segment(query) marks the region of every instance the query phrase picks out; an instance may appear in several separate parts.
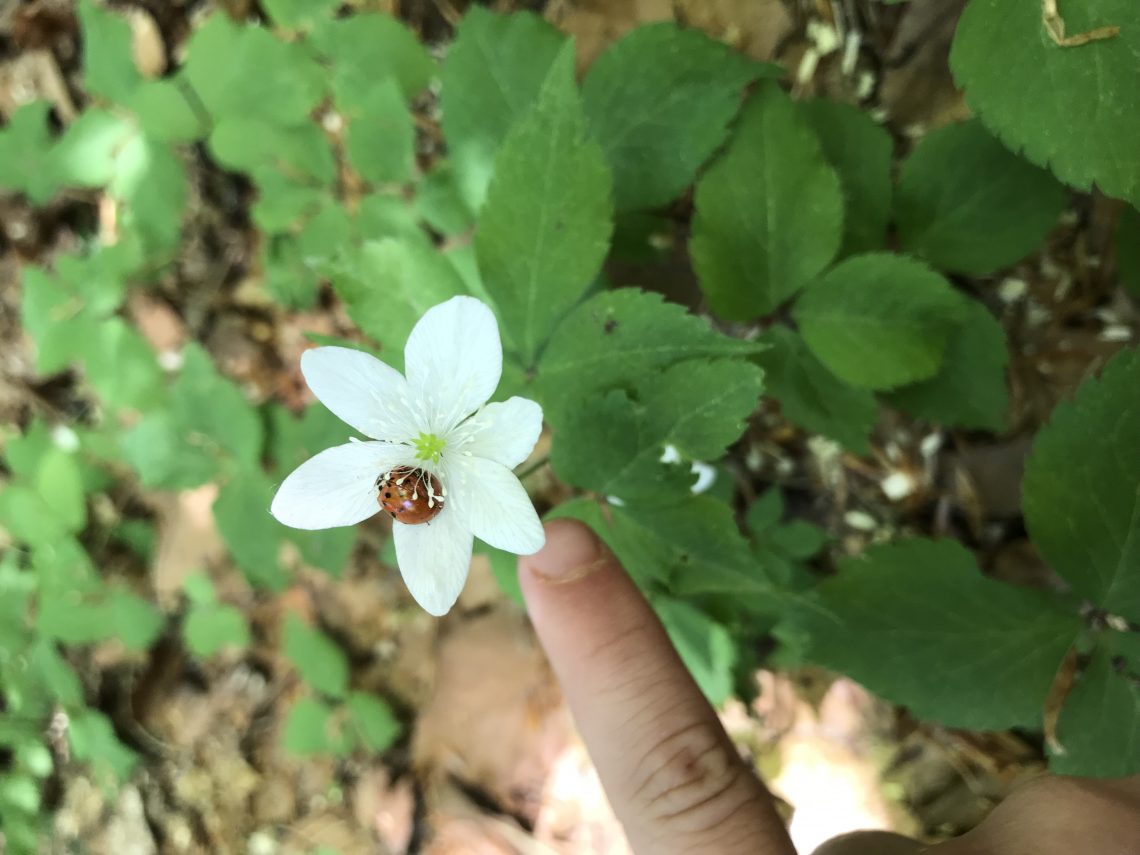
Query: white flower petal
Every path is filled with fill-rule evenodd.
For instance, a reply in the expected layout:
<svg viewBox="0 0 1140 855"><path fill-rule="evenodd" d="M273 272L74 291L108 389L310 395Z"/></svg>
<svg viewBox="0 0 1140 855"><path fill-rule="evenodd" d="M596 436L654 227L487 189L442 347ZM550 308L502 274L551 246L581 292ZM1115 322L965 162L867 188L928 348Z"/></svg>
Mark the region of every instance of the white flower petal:
<svg viewBox="0 0 1140 855"><path fill-rule="evenodd" d="M399 569L407 587L419 605L432 615L439 616L446 614L455 603L466 581L472 557L473 538L457 514L446 505L431 522L415 525L393 523L393 535Z"/></svg>
<svg viewBox="0 0 1140 855"><path fill-rule="evenodd" d="M327 346L306 350L301 356L301 369L307 383L319 400L336 416L364 435L377 439L395 442L407 441L416 437L420 430L410 399L407 382L399 372L365 352L342 347Z"/></svg>
<svg viewBox="0 0 1140 855"><path fill-rule="evenodd" d="M529 497L519 480L509 469L489 459L471 456L447 462L447 500L474 535L492 546L520 555L528 555L537 552L545 542L544 531Z"/></svg>
<svg viewBox="0 0 1140 855"><path fill-rule="evenodd" d="M375 483L380 474L395 466L408 464L414 455L409 447L377 442L353 442L327 449L305 462L291 473L279 487L269 510L281 523L295 528L311 530L351 525L368 518L380 510Z"/></svg>
<svg viewBox="0 0 1140 855"><path fill-rule="evenodd" d="M515 468L530 455L541 433L543 416L541 407L534 401L520 397L513 397L506 401L488 404L456 429L448 440L448 444L463 452L492 460L509 468Z"/></svg>
<svg viewBox="0 0 1140 855"><path fill-rule="evenodd" d="M429 432L442 436L487 401L498 385L502 369L502 348L496 320L490 308L473 297L457 296L428 310L412 330L405 348L405 370L414 401L426 417Z"/></svg>

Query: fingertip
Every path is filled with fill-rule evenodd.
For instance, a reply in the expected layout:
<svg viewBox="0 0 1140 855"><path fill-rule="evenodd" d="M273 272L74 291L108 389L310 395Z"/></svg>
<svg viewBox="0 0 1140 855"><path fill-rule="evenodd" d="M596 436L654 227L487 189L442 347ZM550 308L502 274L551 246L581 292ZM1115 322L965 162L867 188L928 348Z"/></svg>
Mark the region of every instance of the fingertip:
<svg viewBox="0 0 1140 855"><path fill-rule="evenodd" d="M555 519L544 524L546 539L544 546L537 553L520 557L519 564L520 581L525 587L531 579L540 582L562 584L580 579L592 573L608 557L605 548L596 534L582 522L572 519Z"/></svg>

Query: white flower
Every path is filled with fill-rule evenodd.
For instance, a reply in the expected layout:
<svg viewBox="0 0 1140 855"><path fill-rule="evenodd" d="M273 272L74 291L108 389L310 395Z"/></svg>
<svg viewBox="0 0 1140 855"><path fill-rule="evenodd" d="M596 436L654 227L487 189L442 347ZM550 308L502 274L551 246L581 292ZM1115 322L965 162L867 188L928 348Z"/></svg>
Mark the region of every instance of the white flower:
<svg viewBox="0 0 1140 855"><path fill-rule="evenodd" d="M300 369L316 397L339 418L375 442L357 440L325 450L301 465L284 480L272 501L271 512L281 523L306 530L353 525L381 511L378 484L387 475L390 492L409 487L419 512L435 515L421 524L392 523L398 566L413 597L432 615L443 615L453 606L467 578L474 536L497 548L525 556L541 549L545 535L530 499L512 470L529 456L541 432L542 410L536 402L516 396L502 403L485 404L499 383L503 356L497 324L490 308L472 297L456 297L427 311L412 331L405 348L405 376L369 354L347 348L321 347L304 352Z"/></svg>

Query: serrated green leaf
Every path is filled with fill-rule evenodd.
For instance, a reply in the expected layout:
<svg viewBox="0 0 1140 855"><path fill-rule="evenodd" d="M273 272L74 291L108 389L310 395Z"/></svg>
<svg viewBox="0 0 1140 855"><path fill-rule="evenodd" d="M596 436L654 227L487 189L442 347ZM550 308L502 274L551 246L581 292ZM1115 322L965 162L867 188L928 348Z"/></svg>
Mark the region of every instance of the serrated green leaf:
<svg viewBox="0 0 1140 855"><path fill-rule="evenodd" d="M344 651L320 630L307 624L295 614L291 613L286 617L284 635L284 653L297 669L302 679L318 691L335 698L344 698L348 689L348 664Z"/></svg>
<svg viewBox="0 0 1140 855"><path fill-rule="evenodd" d="M533 13L520 11L509 15L498 15L473 4L459 24L442 70L442 124L461 195L475 212L482 206L493 171L496 151L508 132L533 106L553 63L563 46L566 38L551 25Z"/></svg>
<svg viewBox="0 0 1140 855"><path fill-rule="evenodd" d="M1106 638L1094 650L1087 666L1077 679L1066 699L1057 724L1057 739L1064 751L1050 757L1050 768L1055 774L1103 778L1123 777L1140 773L1140 686L1136 669L1114 666L1112 638Z"/></svg>
<svg viewBox="0 0 1140 855"><path fill-rule="evenodd" d="M788 96L775 83L762 83L747 100L726 151L709 167L697 186L690 254L703 291L714 311L727 318L746 320L770 313L827 267L838 252L843 236L843 199L838 176L825 159L817 138Z"/></svg>
<svg viewBox="0 0 1140 855"><path fill-rule="evenodd" d="M872 119L868 113L851 105L817 98L797 105L815 133L827 162L836 170L844 197L844 236L839 258L883 248L891 210L892 189L891 170L893 143L889 133Z"/></svg>
<svg viewBox="0 0 1140 855"><path fill-rule="evenodd" d="M475 246L483 281L497 305L503 322L525 362L531 364L562 316L580 299L602 266L612 228L609 172L599 146L586 138L580 98L574 80L574 51L569 44L552 66L533 112L512 129L496 156L496 170L476 229Z"/></svg>
<svg viewBox="0 0 1140 855"><path fill-rule="evenodd" d="M1126 207L1121 215L1114 237L1117 266L1122 284L1135 298L1140 299L1140 211L1132 207Z"/></svg>
<svg viewBox="0 0 1140 855"><path fill-rule="evenodd" d="M33 777L8 771L0 783L0 815L10 816L10 811L17 811L32 814L37 812L40 808L41 800L39 783Z"/></svg>
<svg viewBox="0 0 1140 855"><path fill-rule="evenodd" d="M250 642L250 634L248 624L240 611L232 606L221 604L198 605L190 611L183 628L183 636L190 652L199 657L209 657L226 647L245 648Z"/></svg>
<svg viewBox="0 0 1140 855"><path fill-rule="evenodd" d="M1064 190L1048 172L1014 155L975 120L934 130L919 143L903 166L896 195L895 216L902 248L941 269L972 275L984 275L1018 261L1039 247L1058 221L1067 199Z"/></svg>
<svg viewBox="0 0 1140 855"><path fill-rule="evenodd" d="M393 78L397 81L405 99L409 101L425 89L436 74L436 63L414 34L401 21L382 13L362 13L346 18L320 21L308 38L327 57L333 68L333 86L343 96L353 92L361 101L344 100L339 106L363 107L377 81Z"/></svg>
<svg viewBox="0 0 1140 855"><path fill-rule="evenodd" d="M89 93L100 96L118 104L124 104L143 79L134 62L133 40L130 25L124 17L100 6L91 0L79 0L77 8L83 39L83 52L84 86Z"/></svg>
<svg viewBox="0 0 1140 855"><path fill-rule="evenodd" d="M687 465L661 462L665 444L672 444L688 459L716 459L743 430L743 420L754 410L762 387L762 372L750 363L728 360L690 360L644 378L638 390L640 400L636 402L619 389L567 413L557 428L551 463L564 481L628 501L656 503L674 501L683 496L694 481Z"/></svg>
<svg viewBox="0 0 1140 855"><path fill-rule="evenodd" d="M736 660L736 647L727 629L687 602L660 596L653 601L653 605L674 647L706 698L715 706L719 706L731 695L733 687L733 670Z"/></svg>
<svg viewBox="0 0 1140 855"><path fill-rule="evenodd" d="M788 558L794 560L803 560L813 557L821 550L826 541L826 534L820 527L802 520L791 520L785 525L775 527L766 533L765 539L768 546Z"/></svg>
<svg viewBox="0 0 1140 855"><path fill-rule="evenodd" d="M801 336L784 326L773 326L760 337L759 343L769 346L755 358L764 370L767 390L780 404L782 413L790 422L809 432L822 434L833 439L850 451L862 455L870 452L869 435L878 418L879 407L871 392L844 383L823 365L812 353Z"/></svg>
<svg viewBox="0 0 1140 855"><path fill-rule="evenodd" d="M966 316L967 303L942 277L913 259L883 252L854 257L829 270L809 287L795 305L793 315L811 352L836 376L855 387L884 389L934 377L943 363L948 341Z"/></svg>
<svg viewBox="0 0 1140 855"><path fill-rule="evenodd" d="M413 326L429 308L466 291L456 271L435 248L416 241L387 238L366 243L360 251L348 257L332 275L333 286L346 305L353 322L366 334L381 345L385 361L399 369L402 365L403 348Z"/></svg>
<svg viewBox="0 0 1140 855"><path fill-rule="evenodd" d="M234 24L223 12L215 12L196 30L188 42L183 74L214 121L240 118L282 126L304 124L325 93L326 73L300 44L281 41L259 26Z"/></svg>
<svg viewBox="0 0 1140 855"><path fill-rule="evenodd" d="M1037 435L1027 464L1022 487L1026 525L1033 543L1053 569L1067 580L1076 594L1113 613L1140 622L1140 396L1140 351L1131 348L1120 353L1107 364L1099 379L1086 380L1071 401L1058 404L1046 426Z"/></svg>
<svg viewBox="0 0 1140 855"><path fill-rule="evenodd" d="M254 222L264 231L270 234L288 232L321 209L329 198L326 191L304 178L278 166L260 165L250 172L257 190L258 198L254 203L251 211Z"/></svg>
<svg viewBox="0 0 1140 855"><path fill-rule="evenodd" d="M339 723L334 720L334 709L316 698L304 697L296 701L287 713L283 728L283 745L290 754L300 757L312 757L324 754L341 755L348 750L348 740Z"/></svg>
<svg viewBox="0 0 1140 855"><path fill-rule="evenodd" d="M361 241L378 240L388 237L395 237L427 245L431 243L417 221L414 209L407 201L400 197L373 193L363 199L357 209L355 219L356 230Z"/></svg>
<svg viewBox="0 0 1140 855"><path fill-rule="evenodd" d="M181 223L188 193L185 171L180 160L169 145L148 139L139 134L132 138L119 153L116 164L116 173L108 188L113 197L124 202L123 226L138 233L153 253L175 252L181 241Z"/></svg>
<svg viewBox="0 0 1140 855"><path fill-rule="evenodd" d="M760 76L775 77L783 73L779 67L756 63L696 29L682 28L669 21L638 27L609 47L591 66L581 86L584 109L593 137L601 144L613 172L615 204L619 211L656 207L676 198L693 180L698 169L727 136L729 123L741 106L743 86Z"/></svg>
<svg viewBox="0 0 1140 855"><path fill-rule="evenodd" d="M730 593L739 598L763 598L775 593L753 560L747 542L740 533L728 505L705 495L689 495L682 502L660 507L603 505L587 499L574 499L559 505L547 515L547 519L576 518L593 528L612 550L636 582L644 588L656 587L680 596L720 592Z"/></svg>
<svg viewBox="0 0 1140 855"><path fill-rule="evenodd" d="M538 382L548 420L556 424L567 412L587 406L597 392L617 386L633 387L644 378L685 359L743 356L755 353L760 349L755 343L733 339L714 330L705 319L692 315L682 306L664 301L661 295L629 288L598 293L572 311L559 325L545 350L539 367Z"/></svg>
<svg viewBox="0 0 1140 855"><path fill-rule="evenodd" d="M400 735L403 728L389 706L378 697L360 692L351 692L348 697L346 707L349 713L349 721L359 738L364 748L371 753L379 753L388 749Z"/></svg>
<svg viewBox="0 0 1140 855"><path fill-rule="evenodd" d="M979 301L968 299L966 318L950 337L942 367L932 379L893 390L887 396L888 401L913 416L934 421L946 426L1001 431L1005 425L1010 401L1005 371L1009 358L1005 334L1001 325Z"/></svg>
<svg viewBox="0 0 1140 855"><path fill-rule="evenodd" d="M223 486L213 506L213 512L217 527L235 562L249 581L254 585L280 591L288 584L289 576L281 566L278 557L284 534L282 526L268 513L275 486L259 471L246 469L239 472Z"/></svg>
<svg viewBox="0 0 1140 855"><path fill-rule="evenodd" d="M349 160L359 175L367 181L379 183L398 183L410 180L414 168L415 138L414 119L395 78L390 77L370 83L366 99L353 92L353 97L359 105L354 108L342 108L347 119L345 147ZM344 96L337 90L338 104L343 104Z"/></svg>
<svg viewBox="0 0 1140 855"><path fill-rule="evenodd" d="M87 332L88 318L79 316L85 306L82 298L57 278L37 267L25 267L22 276L23 283L21 313L23 325L36 344L36 370L41 374L51 374L63 370L74 358L81 344L79 331Z"/></svg>
<svg viewBox="0 0 1140 855"><path fill-rule="evenodd" d="M840 561L839 573L818 586L819 607L803 607L793 621L810 635L809 659L821 665L843 672L886 699L909 706L916 716L960 728L989 729L1040 725L1044 700L1064 655L1081 630L1081 618L1064 608L1062 601L1043 592L1006 585L983 576L970 553L955 541L914 540L872 548L859 557Z"/></svg>
<svg viewBox="0 0 1140 855"><path fill-rule="evenodd" d="M52 136L48 123L51 105L47 100L37 100L21 106L9 118L8 124L0 133L0 187L26 194L33 204L43 204L53 196L59 185L51 153Z"/></svg>
<svg viewBox="0 0 1140 855"><path fill-rule="evenodd" d="M350 559L356 541L357 529L354 525L314 531L291 530L286 533L287 538L297 546L305 563L328 573L335 578L341 577Z"/></svg>
<svg viewBox="0 0 1140 855"><path fill-rule="evenodd" d="M1064 182L1085 191L1095 183L1105 193L1140 205L1140 159L1134 155L1134 141L1140 137L1140 111L1135 110L1135 94L1140 88L1140 28L1136 27L1134 0L1090 0L1059 3L1067 34L1073 35L1108 26L1121 27L1116 36L1078 47L1058 46L1047 33L1040 3L999 0L972 0L960 19L950 59L956 82L965 89L966 100L989 128L1012 149L1023 152L1030 161L1049 168Z"/></svg>

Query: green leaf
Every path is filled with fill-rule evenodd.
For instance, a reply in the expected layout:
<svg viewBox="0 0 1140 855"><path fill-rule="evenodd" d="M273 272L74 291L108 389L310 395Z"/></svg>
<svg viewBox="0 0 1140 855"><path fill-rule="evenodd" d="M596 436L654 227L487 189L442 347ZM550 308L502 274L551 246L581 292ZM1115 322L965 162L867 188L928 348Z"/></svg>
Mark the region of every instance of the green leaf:
<svg viewBox="0 0 1140 855"><path fill-rule="evenodd" d="M207 118L199 114L190 100L193 96L186 81L180 77L142 82L124 103L127 108L134 112L146 136L156 141L169 142L186 142L195 141L203 137L207 131L203 120Z"/></svg>
<svg viewBox="0 0 1140 855"><path fill-rule="evenodd" d="M67 127L51 151L47 171L54 176L58 186L103 187L110 183L116 176L120 156L133 150L131 143L138 135L137 126L124 118L100 109L87 109Z"/></svg>
<svg viewBox="0 0 1140 855"><path fill-rule="evenodd" d="M883 248L891 210L892 187L891 170L893 144L890 134L865 111L851 105L817 98L797 105L816 134L825 159L837 172L844 198L844 237L839 258Z"/></svg>
<svg viewBox="0 0 1140 855"><path fill-rule="evenodd" d="M757 344L731 338L714 330L705 319L693 315L680 305L664 301L661 295L631 288L598 293L573 310L559 325L543 354L537 380L548 420L554 423L561 421L567 414L588 405L597 392L618 386L633 387L644 378L685 359L745 356L759 351Z"/></svg>
<svg viewBox="0 0 1140 855"><path fill-rule="evenodd" d="M283 527L268 513L274 487L260 471L242 470L223 486L213 506L213 512L219 533L225 542L235 562L253 585L279 591L288 585L289 576L281 566L278 556L284 535Z"/></svg>
<svg viewBox="0 0 1140 855"><path fill-rule="evenodd" d="M858 388L885 389L933 377L942 365L949 340L966 315L967 302L953 290L947 281L918 261L892 254L878 253L859 256L839 264L813 283L798 301L792 313L812 353L840 379Z"/></svg>
<svg viewBox="0 0 1140 855"><path fill-rule="evenodd" d="M414 164L415 132L414 119L395 78L390 77L369 84L367 97L360 99L358 109L344 109L348 121L345 142L346 153L353 167L366 181L381 183L398 183L408 181L412 175ZM338 103L343 103L343 96L337 91Z"/></svg>
<svg viewBox="0 0 1140 855"><path fill-rule="evenodd" d="M337 578L343 575L356 541L357 529L353 526L312 531L290 530L285 534L298 548L305 563L311 566L322 570Z"/></svg>
<svg viewBox="0 0 1140 855"><path fill-rule="evenodd" d="M1076 594L1111 612L1140 622L1140 395L1140 350L1129 349L1113 357L1099 378L1084 382L1072 400L1058 405L1046 426L1037 435L1027 464L1022 488L1025 519L1031 539L1051 567L1068 581Z"/></svg>
<svg viewBox="0 0 1140 855"><path fill-rule="evenodd" d="M330 18L340 4L340 0L262 0L262 4L271 20L279 27L287 29L304 29L312 27L315 23L324 21Z"/></svg>
<svg viewBox="0 0 1140 855"><path fill-rule="evenodd" d="M388 705L376 696L360 692L351 692L346 703L350 724L355 730L364 748L371 753L380 753L388 749L400 735L403 729Z"/></svg>
<svg viewBox="0 0 1140 855"><path fill-rule="evenodd" d="M1058 4L1070 36L1106 26L1121 26L1119 35L1075 48L1059 46L1047 35L1040 2L1010 3L1006 0L972 0L960 19L951 55L951 66L957 83L964 88L967 102L1004 143L1040 166L1048 165L1063 182L1087 191L1094 183L1108 195L1129 200L1135 206L1140 205L1140 160L1131 153L1135 140L1140 138L1140 111L1135 110L1135 94L1140 88L1140 28L1136 28L1134 0L1088 0Z"/></svg>
<svg viewBox="0 0 1140 855"><path fill-rule="evenodd" d="M37 491L63 527L70 533L77 533L85 526L87 517L86 506L80 469L74 455L57 448L50 448L39 460L35 475L35 484Z"/></svg>
<svg viewBox="0 0 1140 855"><path fill-rule="evenodd" d="M110 183L109 189L112 196L126 203L123 218L123 227L135 229L154 253L175 252L181 241L182 217L187 198L187 178L181 162L170 146L138 135L125 145L119 155L114 178Z"/></svg>
<svg viewBox="0 0 1140 855"><path fill-rule="evenodd" d="M1044 700L1064 655L1081 630L1081 618L1065 609L1061 600L1041 592L1009 586L982 576L969 552L955 541L912 540L869 549L861 557L841 560L838 574L818 586L819 607L807 606L794 619L810 636L809 658L820 665L843 672L886 699L910 707L915 715L953 727L998 730L1016 726L1040 726Z"/></svg>
<svg viewBox="0 0 1140 855"><path fill-rule="evenodd" d="M733 670L736 660L736 647L727 629L687 602L660 596L653 601L654 607L664 626L675 649L705 696L715 706L719 706L733 693Z"/></svg>
<svg viewBox="0 0 1140 855"><path fill-rule="evenodd" d="M124 104L140 83L142 78L134 62L133 40L130 25L124 17L101 7L91 0L79 0L77 9L83 37L83 53L84 85L89 93L103 97L114 103Z"/></svg>
<svg viewBox="0 0 1140 855"><path fill-rule="evenodd" d="M843 198L838 175L825 159L817 139L791 99L774 83L762 83L747 101L726 151L709 167L697 186L690 253L700 284L713 310L726 318L745 320L771 313L829 265L839 251L843 235Z"/></svg>
<svg viewBox="0 0 1140 855"><path fill-rule="evenodd" d="M1121 215L1114 238L1117 266L1122 284L1135 298L1140 299L1140 212L1136 208L1126 207Z"/></svg>
<svg viewBox="0 0 1140 855"><path fill-rule="evenodd" d="M157 639L163 628L165 620L161 612L150 602L124 589L115 588L110 597L108 606L109 626L110 634L117 638L129 650L146 650Z"/></svg>
<svg viewBox="0 0 1140 855"><path fill-rule="evenodd" d="M248 646L250 642L249 628L242 613L233 606L222 604L199 605L191 610L183 627L183 637L191 653L198 657L207 658L227 647L242 649Z"/></svg>
<svg viewBox="0 0 1140 855"><path fill-rule="evenodd" d="M159 411L145 417L133 427L125 432L121 440L121 448L124 458L139 475L143 487L177 490L199 486L212 479L219 466L219 462L212 449L199 442L187 443L172 413Z"/></svg>
<svg viewBox="0 0 1140 855"><path fill-rule="evenodd" d="M99 780L108 783L125 781L138 763L138 756L117 738L110 720L104 714L88 707L77 714L71 715L67 732L74 759L89 764Z"/></svg>
<svg viewBox="0 0 1140 855"><path fill-rule="evenodd" d="M783 518L785 507L782 491L777 487L771 487L749 505L745 517L745 522L749 531L756 537L769 531L779 524Z"/></svg>
<svg viewBox="0 0 1140 855"><path fill-rule="evenodd" d="M318 125L311 123L285 128L255 116L238 115L219 120L209 138L210 150L222 165L230 169L254 172L274 166L287 175L303 181L310 179L323 184L329 184L336 176L335 160L326 136Z"/></svg>
<svg viewBox="0 0 1140 855"><path fill-rule="evenodd" d="M217 596L214 584L205 572L195 572L186 578L183 587L188 600L195 606L209 606L217 603Z"/></svg>
<svg viewBox="0 0 1140 855"><path fill-rule="evenodd" d="M975 120L934 130L919 143L901 169L895 211L900 241L904 250L924 258L938 268L971 275L984 275L1015 263L1038 248L1057 223L1066 201L1066 192L1050 174L1011 153Z"/></svg>
<svg viewBox="0 0 1140 855"><path fill-rule="evenodd" d="M576 518L593 528L612 550L635 581L644 588L655 586L680 596L714 592L727 592L742 598L763 597L773 594L771 587L757 567L727 505L706 495L689 495L680 503L659 507L603 505L587 499L573 499L557 506L547 515L547 519Z"/></svg>
<svg viewBox="0 0 1140 855"><path fill-rule="evenodd" d="M380 13L364 13L345 18L320 21L308 38L332 63L334 89L343 96L354 92L362 101L354 103L346 100L340 106L363 107L370 96L370 90L379 81L391 78L397 82L407 102L427 88L436 73L436 63L417 38L403 23L388 15Z"/></svg>
<svg viewBox="0 0 1140 855"><path fill-rule="evenodd" d="M290 231L318 211L329 200L327 193L304 178L278 166L263 164L250 172L259 195L251 211L254 222L264 231L271 234Z"/></svg>
<svg viewBox="0 0 1140 855"><path fill-rule="evenodd" d="M415 241L388 238L365 244L359 252L349 258L333 275L333 286L346 305L351 319L363 332L381 345L384 360L398 369L402 366L404 344L415 324L429 308L466 291L461 280L453 267L434 247Z"/></svg>
<svg viewBox="0 0 1140 855"><path fill-rule="evenodd" d="M682 28L669 21L640 26L612 45L592 65L581 86L586 117L593 135L600 142L613 171L616 208L621 211L661 206L679 195L693 180L698 169L723 142L728 133L728 125L741 106L743 86L760 76L776 77L783 73L780 67L758 64L695 29Z"/></svg>
<svg viewBox="0 0 1140 855"><path fill-rule="evenodd" d="M59 184L50 152L52 137L48 122L52 104L45 100L37 100L19 107L9 118L8 124L0 133L0 187L26 194L31 202L38 205L47 202L55 193Z"/></svg>
<svg viewBox="0 0 1140 855"><path fill-rule="evenodd" d="M184 76L214 121L240 118L282 126L304 124L325 93L325 72L300 44L281 41L264 29L254 25L235 25L225 13L215 12L194 33L187 44Z"/></svg>
<svg viewBox="0 0 1140 855"><path fill-rule="evenodd" d="M733 360L690 360L644 378L639 389L639 403L618 389L568 414L557 428L551 463L565 482L631 501L658 503L678 499L694 481L687 465L663 463L661 459L665 444L672 444L688 459L716 459L743 431L743 421L755 409L762 387L762 373L755 365Z"/></svg>
<svg viewBox="0 0 1140 855"><path fill-rule="evenodd" d="M499 309L504 326L512 335L524 361L531 364L561 318L578 301L600 269L612 229L609 171L599 146L586 138L580 98L574 81L573 48L569 43L552 66L534 111L513 128L498 153L495 172L474 240L482 278Z"/></svg>
<svg viewBox="0 0 1140 855"><path fill-rule="evenodd" d="M344 651L320 630L310 626L293 612L286 617L284 636L284 653L297 669L302 679L319 692L335 698L344 698L348 690L348 664Z"/></svg>
<svg viewBox="0 0 1140 855"><path fill-rule="evenodd" d="M955 427L1001 431L1005 426L1010 401L1005 372L1009 357L1005 334L1001 325L979 301L968 299L966 319L950 337L942 367L934 377L925 381L896 389L887 395L888 401L913 416Z"/></svg>
<svg viewBox="0 0 1140 855"><path fill-rule="evenodd" d="M164 378L155 353L149 344L135 328L119 317L113 317L96 324L94 334L84 342L83 365L89 382L109 410L147 410L158 406L165 399Z"/></svg>
<svg viewBox="0 0 1140 855"><path fill-rule="evenodd" d="M460 193L455 174L447 162L439 162L421 180L416 190L415 208L420 217L433 229L444 235L455 235L469 230L475 223L474 215Z"/></svg>
<svg viewBox="0 0 1140 855"><path fill-rule="evenodd" d="M1064 752L1050 757L1050 770L1057 774L1105 778L1123 777L1140 773L1140 684L1136 667L1129 669L1126 662L1114 658L1111 639L1095 648L1087 666L1077 679L1064 704L1058 721L1057 738Z"/></svg>
<svg viewBox="0 0 1140 855"><path fill-rule="evenodd" d="M442 70L442 124L461 194L472 210L478 210L484 201L493 171L496 151L510 129L531 109L548 74L565 41L565 37L540 17L529 12L498 15L473 4L459 24Z"/></svg>
<svg viewBox="0 0 1140 855"><path fill-rule="evenodd" d="M172 414L184 432L185 440L188 444L213 445L240 463L252 466L259 460L262 440L260 421L252 406L234 384L218 374L207 352L196 343L185 348L182 371L172 390Z"/></svg>
<svg viewBox="0 0 1140 855"><path fill-rule="evenodd" d="M330 754L336 756L345 754L349 746L346 735L334 719L334 710L327 704L314 698L304 697L296 701L288 711L283 727L283 745L290 754L300 757L312 757Z"/></svg>
<svg viewBox="0 0 1140 855"><path fill-rule="evenodd" d="M878 418L879 408L872 393L846 384L827 369L811 352L801 336L784 326L773 326L760 337L759 342L769 347L756 357L765 372L767 392L779 402L783 415L792 423L809 432L822 434L835 440L853 453L864 455L870 452L868 437Z"/></svg>
<svg viewBox="0 0 1140 855"><path fill-rule="evenodd" d="M20 485L8 485L4 490L0 490L0 520L10 537L16 541L35 545L52 543L67 536L67 530L36 490Z"/></svg>

